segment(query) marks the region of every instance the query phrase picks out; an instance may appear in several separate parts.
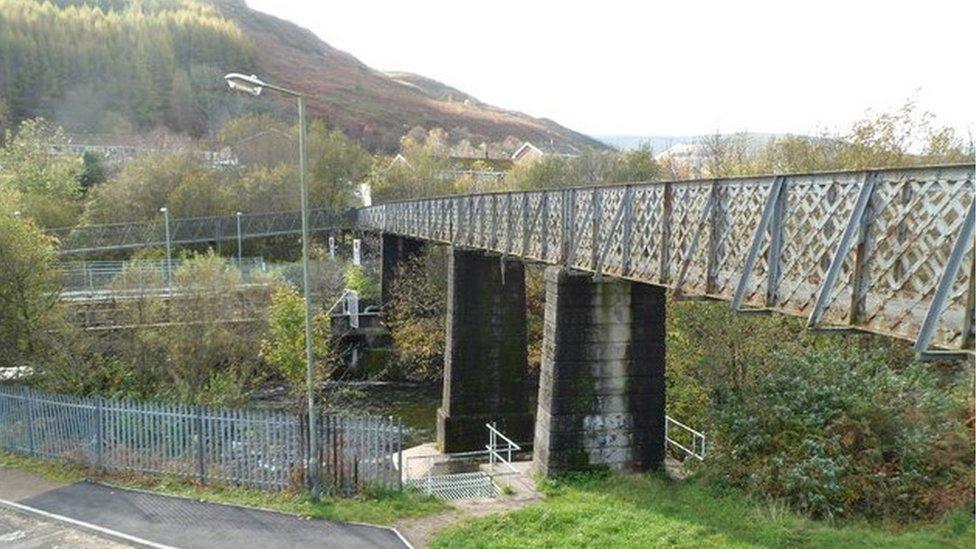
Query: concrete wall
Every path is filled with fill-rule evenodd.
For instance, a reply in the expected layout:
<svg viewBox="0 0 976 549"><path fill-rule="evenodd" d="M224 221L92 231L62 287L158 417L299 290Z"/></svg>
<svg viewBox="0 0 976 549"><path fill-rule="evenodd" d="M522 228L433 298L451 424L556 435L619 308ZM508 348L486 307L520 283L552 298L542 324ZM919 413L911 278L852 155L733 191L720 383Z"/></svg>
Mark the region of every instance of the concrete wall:
<svg viewBox="0 0 976 549"><path fill-rule="evenodd" d="M542 366L534 443L535 468L542 474L605 467L616 471L633 472L646 470L662 463L664 455L665 365L665 294L663 288L613 279L594 280L593 275L571 271L558 267L546 269L546 303Z"/></svg>
<svg viewBox="0 0 976 549"><path fill-rule="evenodd" d="M454 249L449 259L449 277L445 363L442 407L438 410L437 437L439 447L448 453L484 449L488 436L485 423L497 421L500 430L516 442L531 440L533 424L527 378L525 295L524 265L518 260L502 260L500 256L472 250Z"/></svg>

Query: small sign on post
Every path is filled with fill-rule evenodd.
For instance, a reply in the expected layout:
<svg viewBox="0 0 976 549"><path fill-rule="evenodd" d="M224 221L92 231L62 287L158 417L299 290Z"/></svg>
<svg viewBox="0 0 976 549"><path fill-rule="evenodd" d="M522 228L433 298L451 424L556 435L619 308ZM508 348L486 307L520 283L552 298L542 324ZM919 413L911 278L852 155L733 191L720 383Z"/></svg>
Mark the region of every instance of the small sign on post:
<svg viewBox="0 0 976 549"><path fill-rule="evenodd" d="M359 328L359 304L358 293L353 290L346 290L346 306L349 317L350 328Z"/></svg>
<svg viewBox="0 0 976 549"><path fill-rule="evenodd" d="M353 239L353 263L358 266L361 266L362 263L361 258L361 239Z"/></svg>

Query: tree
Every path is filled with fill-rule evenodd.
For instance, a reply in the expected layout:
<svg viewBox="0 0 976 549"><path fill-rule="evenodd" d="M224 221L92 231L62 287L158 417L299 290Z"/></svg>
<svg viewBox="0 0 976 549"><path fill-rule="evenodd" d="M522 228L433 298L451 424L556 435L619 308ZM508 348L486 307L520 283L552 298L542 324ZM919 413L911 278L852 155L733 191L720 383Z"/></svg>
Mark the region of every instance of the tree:
<svg viewBox="0 0 976 549"><path fill-rule="evenodd" d="M108 223L152 219L159 216L159 208L166 206L176 216L181 217L229 214L234 211L229 198L230 191L215 180L220 175L190 155L172 154L164 154L143 157L131 161L111 180L93 189L84 214L85 221L89 223Z"/></svg>
<svg viewBox="0 0 976 549"><path fill-rule="evenodd" d="M516 165L509 173L506 179L508 185L516 189L555 188L561 186L573 186L572 180L569 174L569 167L566 159L553 156L546 156L528 163Z"/></svg>
<svg viewBox="0 0 976 549"><path fill-rule="evenodd" d="M309 202L314 207L342 210L355 205L355 192L359 183L366 179L372 165L372 158L368 152L338 129L328 130L321 121L315 121L310 125L308 150L309 162Z"/></svg>
<svg viewBox="0 0 976 549"><path fill-rule="evenodd" d="M0 206L0 303L0 365L9 367L28 364L41 355L46 331L59 324L61 316L58 306L58 295L60 283L56 268L57 257L54 240L45 235L32 220L14 217Z"/></svg>
<svg viewBox="0 0 976 549"><path fill-rule="evenodd" d="M8 201L15 193L19 198L18 208L25 217L33 218L41 227L61 227L75 224L81 211L81 187L78 183L83 170L80 159L55 155L49 149L50 144L64 142L64 136L62 131L49 125L41 119L23 121L16 133L8 132L5 137L5 144L0 150L0 188L7 188Z"/></svg>
<svg viewBox="0 0 976 549"><path fill-rule="evenodd" d="M661 170L654 156L653 151L648 143L642 143L637 149L619 152L616 157L610 178L613 182L635 182L652 181L659 178Z"/></svg>
<svg viewBox="0 0 976 549"><path fill-rule="evenodd" d="M269 336L261 343L261 356L272 368L275 374L285 380L293 397L300 402L306 390L307 367L306 362L305 313L305 301L295 287L289 286L277 287L272 295L271 309L269 317ZM315 371L314 375L315 387L328 378L327 360L329 351L328 328L328 318L323 312L313 317L313 347Z"/></svg>
<svg viewBox="0 0 976 549"><path fill-rule="evenodd" d="M297 128L292 128L274 117L264 114L246 114L228 120L223 123L217 135L220 144L233 150L241 165L251 168L261 167L271 169L284 165L296 166L298 161L297 136Z"/></svg>
<svg viewBox="0 0 976 549"><path fill-rule="evenodd" d="M173 273L173 285L178 291L171 297L159 294L158 289L165 287L165 276L159 269L133 264L110 284L111 289L127 291L129 298L118 304L113 312L115 324L128 327L116 337L106 338L92 352L92 357L117 361L127 368L126 378L104 380L108 385L100 388L107 393L201 403L239 405L245 401L247 393L265 378L258 355L259 345L267 330L266 308L270 300L270 289L266 287L241 288L241 274L229 260L208 252L186 255ZM95 362L87 374L96 378L100 375Z"/></svg>
<svg viewBox="0 0 976 549"><path fill-rule="evenodd" d="M207 112L196 106L231 101L224 89L213 85L215 78L201 80L193 77L200 67L241 67L253 65L257 53L252 43L234 23L222 17L217 8L208 3L183 1L97 2L37 2L30 0L0 0L0 95L7 100L11 121L16 122L40 115L55 119L69 128L86 131L99 130L98 114L111 109L111 126L148 129L165 123L175 130L201 135L207 129Z"/></svg>
<svg viewBox="0 0 976 549"><path fill-rule="evenodd" d="M105 170L101 160L98 156L90 152L85 152L82 157L83 165L83 170L79 178L79 182L84 189L89 189L94 186L103 183L106 179Z"/></svg>
<svg viewBox="0 0 976 549"><path fill-rule="evenodd" d="M445 341L446 287L446 260L442 251L429 249L422 256L412 258L398 266L398 272L392 290L392 302L383 309L387 311L386 323L392 335L395 346L395 361L392 376L425 381L438 379L442 373Z"/></svg>
<svg viewBox="0 0 976 549"><path fill-rule="evenodd" d="M369 177L372 187L373 199L377 202L444 195L450 194L453 190L453 180L448 174L450 166L447 156L439 152L436 146L428 146L406 138L401 154L405 161L397 161L387 158L378 158L374 164Z"/></svg>

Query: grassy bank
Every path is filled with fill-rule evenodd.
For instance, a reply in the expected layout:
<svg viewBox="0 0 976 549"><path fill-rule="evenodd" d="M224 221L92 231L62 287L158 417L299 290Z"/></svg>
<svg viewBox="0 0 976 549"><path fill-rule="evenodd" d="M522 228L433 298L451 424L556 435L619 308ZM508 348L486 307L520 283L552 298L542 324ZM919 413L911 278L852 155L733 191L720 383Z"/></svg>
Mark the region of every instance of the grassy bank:
<svg viewBox="0 0 976 549"><path fill-rule="evenodd" d="M258 507L302 515L307 517L387 525L401 519L428 515L442 511L447 507L441 501L411 492L382 492L351 498L324 497L317 503L311 503L306 493L282 491L265 491L222 485L197 485L180 478L131 476L116 474L95 474L91 471L73 464L24 457L16 454L0 451L0 468L16 468L29 471L53 480L68 483L89 479L124 487L147 490L205 501Z"/></svg>
<svg viewBox="0 0 976 549"><path fill-rule="evenodd" d="M702 547L972 547L974 536L973 517L963 511L947 517L942 523L911 528L855 523L835 524L803 518L780 506L756 504L738 495L718 495L707 487L693 482L678 484L656 475L629 477L606 477L585 476L546 483L543 489L547 496L543 502L511 513L469 520L442 532L434 541L433 547Z"/></svg>

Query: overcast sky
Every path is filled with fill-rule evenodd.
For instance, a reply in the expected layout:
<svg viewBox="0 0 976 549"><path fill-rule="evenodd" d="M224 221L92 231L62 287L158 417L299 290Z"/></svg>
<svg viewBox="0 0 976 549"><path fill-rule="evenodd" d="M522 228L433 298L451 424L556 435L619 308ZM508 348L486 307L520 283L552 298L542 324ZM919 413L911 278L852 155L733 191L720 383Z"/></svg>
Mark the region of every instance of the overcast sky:
<svg viewBox="0 0 976 549"><path fill-rule="evenodd" d="M251 7L303 25L334 47L347 51L375 69L412 71L447 83L489 103L548 118L588 134L680 135L719 131L804 132L845 129L869 109L893 109L910 96L962 132L976 128L973 23L976 19L976 1L760 1L625 1L611 0L568 2L519 0L447 1L400 1L348 0L315 2L296 0L246 0Z"/></svg>

